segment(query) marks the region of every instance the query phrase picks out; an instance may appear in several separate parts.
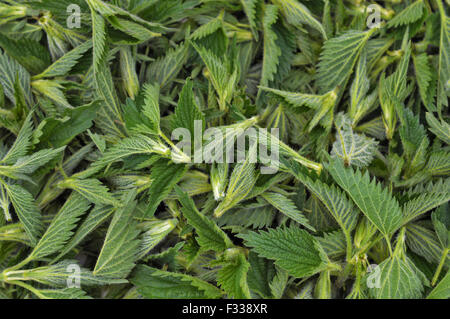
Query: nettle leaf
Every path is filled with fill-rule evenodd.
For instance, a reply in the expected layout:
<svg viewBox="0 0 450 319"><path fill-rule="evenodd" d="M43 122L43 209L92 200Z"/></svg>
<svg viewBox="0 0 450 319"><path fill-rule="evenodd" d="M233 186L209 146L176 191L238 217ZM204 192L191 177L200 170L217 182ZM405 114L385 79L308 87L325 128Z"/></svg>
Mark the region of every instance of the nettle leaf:
<svg viewBox="0 0 450 319"><path fill-rule="evenodd" d="M218 217L222 216L225 212L232 208L240 202L245 199L252 189L256 182L258 175L255 168L255 164L251 163L251 157L252 156L248 155L243 163L236 164L231 174L225 196L222 202L218 205L214 211L214 215Z"/></svg>
<svg viewBox="0 0 450 319"><path fill-rule="evenodd" d="M91 127L96 116L97 112L100 107L100 103L97 100L87 105L79 106L75 109L67 110L64 114L65 116L63 120L53 119L52 118L48 119L43 129L42 135L40 138L41 144L47 144L53 147L60 147L67 144L75 138L79 134Z"/></svg>
<svg viewBox="0 0 450 319"><path fill-rule="evenodd" d="M312 231L315 231L314 227L311 226L308 221L305 217L302 212L297 209L293 201L283 195L279 193L265 192L261 196L274 207L282 213Z"/></svg>
<svg viewBox="0 0 450 319"><path fill-rule="evenodd" d="M259 39L258 33L256 29L256 21L257 23L256 14L256 8L258 4L259 0L241 0L242 6L245 13L248 19L250 27L254 36L255 40Z"/></svg>
<svg viewBox="0 0 450 319"><path fill-rule="evenodd" d="M80 58L90 49L92 48L93 43L90 39L64 55L48 67L41 73L33 77L33 80L44 78L47 78L66 75L77 63Z"/></svg>
<svg viewBox="0 0 450 319"><path fill-rule="evenodd" d="M217 281L223 290L231 297L237 299L250 299L250 292L247 280L247 275L250 265L246 259L245 255L240 251L237 256L233 256L232 261L229 261L222 266L219 270L217 276Z"/></svg>
<svg viewBox="0 0 450 319"><path fill-rule="evenodd" d="M350 232L355 228L359 213L354 205L341 190L333 185L330 186L318 180L313 181L312 179L302 174L298 174L297 177L323 204L328 210L347 236L349 236Z"/></svg>
<svg viewBox="0 0 450 319"><path fill-rule="evenodd" d="M110 148L104 153L102 158L97 162L92 165L95 167L102 167L108 164L118 161L122 161L126 158L135 155L149 155L156 154L167 155L170 153L170 149L166 146L158 141L144 135L137 135L132 137L123 139L119 142Z"/></svg>
<svg viewBox="0 0 450 319"><path fill-rule="evenodd" d="M359 58L357 66L354 75L355 77L350 89L350 98L349 116L353 119L353 123L358 122L369 110L371 106L371 102L370 97L367 97L370 87L370 82L367 73L367 53L368 49L364 49Z"/></svg>
<svg viewBox="0 0 450 319"><path fill-rule="evenodd" d="M220 290L214 286L198 278L189 275L178 273L163 271L144 265L138 265L130 280L137 288L140 294L149 299L185 299L187 298L192 299L219 298L223 295Z"/></svg>
<svg viewBox="0 0 450 319"><path fill-rule="evenodd" d="M197 241L201 247L206 250L213 250L219 252L221 252L228 248L233 247L233 244L226 234L208 217L200 213L197 209L193 201L178 187L175 188L180 201L183 207L182 210L183 214L191 225L194 227L198 235Z"/></svg>
<svg viewBox="0 0 450 319"><path fill-rule="evenodd" d="M165 199L172 190L174 186L178 183L186 171L186 166L181 164L174 164L162 159L155 163L152 169L150 177L152 182L148 191L149 197L149 205L146 211L146 216L151 217L155 212L161 201Z"/></svg>
<svg viewBox="0 0 450 319"><path fill-rule="evenodd" d="M352 72L358 58L370 37L373 33L374 29L364 32L358 31L350 30L337 37L330 39L325 42L324 47L320 56L320 61L318 65L317 79L317 83L322 93L332 90L339 86L343 88L346 84L350 75Z"/></svg>
<svg viewBox="0 0 450 319"><path fill-rule="evenodd" d="M204 115L199 108L195 100L193 92L193 82L188 78L180 94L177 106L175 109L175 115L172 126L174 128L185 128L189 130L192 137L194 137L195 131L195 121L201 121L201 128L204 129Z"/></svg>
<svg viewBox="0 0 450 319"><path fill-rule="evenodd" d="M32 154L32 155L20 157L13 166L6 166L0 167L0 174L3 174L15 179L17 175L19 179L21 175L26 174L30 174L40 167L44 165L53 159L61 153L65 148L65 146L57 149L47 149L41 150Z"/></svg>
<svg viewBox="0 0 450 319"><path fill-rule="evenodd" d="M440 139L449 145L450 145L450 124L442 120L440 121L433 116L431 112L426 114L426 119L430 127L429 130L434 134Z"/></svg>
<svg viewBox="0 0 450 319"><path fill-rule="evenodd" d="M316 239L305 231L297 227L292 226L288 228L269 229L268 231L262 231L258 233L254 232L239 235L245 240L246 246L252 247L255 252L264 257L270 259L275 260L275 264L288 271L290 275L298 278L311 276L324 270L328 267L328 260L325 253Z"/></svg>
<svg viewBox="0 0 450 319"><path fill-rule="evenodd" d="M272 0L273 3L278 6L289 23L297 26L301 27L301 24L306 24L315 29L321 33L324 39L328 39L326 33L321 23L316 20L306 6L296 0Z"/></svg>
<svg viewBox="0 0 450 319"><path fill-rule="evenodd" d="M425 6L423 0L417 0L396 15L385 25L389 28L410 24L418 20L422 17Z"/></svg>
<svg viewBox="0 0 450 319"><path fill-rule="evenodd" d="M389 236L401 226L402 220L402 212L398 202L390 193L387 188L383 188L374 178L372 181L367 171L364 175L358 170L355 171L351 168L345 168L343 164L338 160L334 160L330 163L325 165L327 170L340 187L344 189L363 213L385 236Z"/></svg>
<svg viewBox="0 0 450 319"><path fill-rule="evenodd" d="M12 57L16 60L30 72L34 74L39 73L47 67L50 62L50 55L46 48L37 41L31 38L25 39L26 38L16 39L2 35L1 33L0 38L0 46L8 55Z"/></svg>
<svg viewBox="0 0 450 319"><path fill-rule="evenodd" d="M166 220L152 220L137 226L143 230L141 238L141 243L138 254L138 259L142 258L149 252L157 245L164 240L167 235L177 226L177 219L170 219Z"/></svg>
<svg viewBox="0 0 450 319"><path fill-rule="evenodd" d="M269 6L265 6L263 22L264 38L264 53L263 60L262 73L260 83L261 86L267 86L270 82L274 80L274 76L276 73L279 62L279 58L282 53L280 48L277 44L276 41L278 38L276 34L273 29L273 26L276 22L278 18L277 13L278 12L277 7L272 5L267 5Z"/></svg>
<svg viewBox="0 0 450 319"><path fill-rule="evenodd" d="M413 55L413 60L415 69L415 73L417 78L417 82L422 101L428 111L433 112L437 110L434 103L435 94L436 86L435 88L436 76L430 64L428 55L424 53L417 56Z"/></svg>
<svg viewBox="0 0 450 319"><path fill-rule="evenodd" d="M323 237L316 237L317 239L329 258L336 259L345 256L346 252L346 240L345 235L343 231L333 231L335 232L324 233Z"/></svg>
<svg viewBox="0 0 450 319"><path fill-rule="evenodd" d="M419 298L422 296L423 286L419 277L414 268L410 267L412 262L406 257L406 261L398 256L394 256L385 260L378 266L380 271L380 288L376 287L369 289L369 293L373 298L382 299L408 299Z"/></svg>
<svg viewBox="0 0 450 319"><path fill-rule="evenodd" d="M415 253L425 258L428 262L437 264L440 260L442 253L443 249L440 245L438 238L435 233L430 229L425 227L421 224L417 223L411 223L406 226L406 241L409 248Z"/></svg>
<svg viewBox="0 0 450 319"><path fill-rule="evenodd" d="M449 201L450 199L450 182L447 178L446 180L440 180L435 183L431 183L427 184L425 188L420 188L420 193L418 187L415 195L413 195L411 199L404 204L403 209L404 215L403 219L403 223L406 223Z"/></svg>
<svg viewBox="0 0 450 319"><path fill-rule="evenodd" d="M269 298L272 294L270 285L276 273L275 268L272 262L267 259L260 257L254 252L249 253L248 261L250 264L250 268L247 277L248 284L251 291L257 293L260 297L265 298Z"/></svg>
<svg viewBox="0 0 450 319"><path fill-rule="evenodd" d="M440 113L444 107L448 106L449 87L450 61L449 53L450 51L450 18L446 14L442 1L437 1L441 18L441 36L439 46L440 50L439 59L438 80L437 97L437 108Z"/></svg>
<svg viewBox="0 0 450 319"><path fill-rule="evenodd" d="M209 78L219 98L219 105L222 110L226 109L226 104L231 101L233 91L238 78L238 71L237 66L233 65L234 61L230 61L226 56L221 60L216 54L204 47L191 43L203 61L209 73Z"/></svg>
<svg viewBox="0 0 450 319"><path fill-rule="evenodd" d="M450 271L448 271L446 275L444 277L429 294L426 299L448 299L450 296Z"/></svg>
<svg viewBox="0 0 450 319"><path fill-rule="evenodd" d="M293 109L297 109L301 110L301 107L305 106L310 108L316 110L316 112L314 116L311 120L308 126L308 131L311 132L314 127L329 114L333 112L337 99L336 89L321 95L307 94L290 92L273 89L269 88L262 87L260 88L264 90L272 93L283 98Z"/></svg>
<svg viewBox="0 0 450 319"><path fill-rule="evenodd" d="M84 220L76 231L71 239L67 243L61 251L59 255L55 259L55 261L59 260L63 257L74 248L81 242L92 232L104 222L113 214L116 209L111 206L96 205L91 211L88 216Z"/></svg>
<svg viewBox="0 0 450 319"><path fill-rule="evenodd" d="M335 122L336 128L336 141L333 145L331 153L331 157L336 157L341 159L345 165L353 165L360 168L367 166L371 163L377 149L377 143L375 140L354 132L352 127L351 120L342 113L339 113L336 118Z"/></svg>
<svg viewBox="0 0 450 319"><path fill-rule="evenodd" d="M150 120L151 124L151 128L150 132L158 136L160 129L160 121L159 98L159 87L156 85L146 84L143 86L144 94L145 98L143 106L143 112L146 117Z"/></svg>
<svg viewBox="0 0 450 319"><path fill-rule="evenodd" d="M149 66L147 73L147 79L159 83L160 87L164 88L174 80L183 67L184 63L185 63L189 56L188 44L180 44L176 48L168 50L165 56L159 58Z"/></svg>
<svg viewBox="0 0 450 319"><path fill-rule="evenodd" d="M136 203L135 199L136 191L131 191L124 195L123 200L124 204L122 209L120 209L115 212L110 224L101 250L96 263L93 273L96 276L119 279L126 278L130 271L134 268L140 242L137 238L140 232L137 228L136 223L133 219L133 213Z"/></svg>
<svg viewBox="0 0 450 319"><path fill-rule="evenodd" d="M31 146L32 128L32 112L30 112L26 118L13 144L6 154L1 158L1 163L13 164L21 157L25 156Z"/></svg>
<svg viewBox="0 0 450 319"><path fill-rule="evenodd" d="M11 185L3 184L2 186L6 191L8 197L11 202L18 217L21 223L22 223L31 243L34 246L37 242L37 240L40 236L44 230L44 226L39 208L37 206L32 195L24 188L16 184Z"/></svg>
<svg viewBox="0 0 450 319"><path fill-rule="evenodd" d="M93 298L89 296L82 290L78 288L65 288L61 289L33 289L32 291L35 295L41 299L93 299Z"/></svg>
<svg viewBox="0 0 450 319"><path fill-rule="evenodd" d="M79 275L80 283L82 287L124 283L127 281L120 279L112 279L93 275L93 273L87 269L79 267L77 260L65 260L53 265L52 265L18 271L20 275L14 278L16 280L23 280L32 281L44 285L57 288L67 288L67 284L73 279L74 274L73 269L80 270ZM10 274L6 274L7 278Z"/></svg>
<svg viewBox="0 0 450 319"><path fill-rule="evenodd" d="M432 220L436 233L441 244L444 249L450 247L450 217L448 213L448 202L441 206L436 210L432 214Z"/></svg>
<svg viewBox="0 0 450 319"><path fill-rule="evenodd" d="M17 79L20 86L24 93L25 99L28 104L31 104L32 100L30 81L30 75L27 70L14 59L8 56L7 53L0 53L0 84L2 85L3 91L5 95L12 103L17 104L15 93L15 83Z"/></svg>
<svg viewBox="0 0 450 319"><path fill-rule="evenodd" d="M109 191L107 187L101 183L98 179L84 179L68 178L58 184L58 187L71 189L75 191L91 202L97 204L103 204L108 205L121 206L119 202L115 199Z"/></svg>
<svg viewBox="0 0 450 319"><path fill-rule="evenodd" d="M89 209L89 202L80 195L73 192L64 205L53 219L50 225L33 250L27 258L28 261L39 259L53 254L62 249L73 233L71 233L79 219L79 217Z"/></svg>

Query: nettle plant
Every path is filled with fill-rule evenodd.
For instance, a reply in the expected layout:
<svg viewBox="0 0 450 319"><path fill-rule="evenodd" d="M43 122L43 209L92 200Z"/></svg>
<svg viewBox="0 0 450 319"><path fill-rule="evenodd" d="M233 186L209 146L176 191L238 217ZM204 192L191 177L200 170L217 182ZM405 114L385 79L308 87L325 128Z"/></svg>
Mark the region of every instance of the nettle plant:
<svg viewBox="0 0 450 319"><path fill-rule="evenodd" d="M449 250L450 130L448 107L450 67L450 22L447 0L371 1L349 0L220 0L212 1L190 0L0 0L0 298L450 298ZM197 162L195 145L221 150L236 140L226 132L253 128L264 132L264 138L241 149L241 161ZM260 143L277 146L276 169L269 174L261 173L263 158L249 159ZM182 141L195 148L188 155L172 135L174 129L188 129L192 141ZM220 138L206 139L195 134L196 129L218 128Z"/></svg>

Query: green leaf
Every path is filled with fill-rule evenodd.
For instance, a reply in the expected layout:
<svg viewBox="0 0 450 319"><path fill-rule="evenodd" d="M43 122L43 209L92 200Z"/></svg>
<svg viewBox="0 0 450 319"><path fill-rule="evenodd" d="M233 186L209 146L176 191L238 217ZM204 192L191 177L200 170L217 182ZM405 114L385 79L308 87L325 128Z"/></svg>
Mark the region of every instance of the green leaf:
<svg viewBox="0 0 450 319"><path fill-rule="evenodd" d="M65 260L58 263L58 264L29 269L15 271L5 274L7 280L11 280L10 275L14 280L29 281L31 280L37 283L48 286L60 288L67 288L67 284L73 280L74 276L74 269L80 268L79 277L81 286L84 287L104 285L115 284L122 284L127 282L122 279L112 279L93 275L93 273L87 269L79 267L77 260Z"/></svg>
<svg viewBox="0 0 450 319"><path fill-rule="evenodd" d="M438 285L428 294L427 299L446 299L450 298L450 271L448 271L444 278L440 281Z"/></svg>
<svg viewBox="0 0 450 319"><path fill-rule="evenodd" d="M226 103L230 102L233 94L234 87L237 82L238 76L238 70L227 58L221 59L211 51L204 47L191 43L203 61L209 73L209 78L219 97L219 105L223 111L226 109Z"/></svg>
<svg viewBox="0 0 450 319"><path fill-rule="evenodd" d="M96 276L100 276L108 278L126 278L135 265L136 257L140 243L137 238L139 231L133 218L133 214L136 203L135 199L136 191L131 191L123 196L123 208L119 209L115 212L110 224L101 250L96 263L93 273Z"/></svg>
<svg viewBox="0 0 450 319"><path fill-rule="evenodd" d="M438 5L441 18L441 34L439 46L440 50L439 57L438 80L437 97L437 107L439 114L444 107L448 106L449 86L450 64L450 24L450 18L446 14L443 3L439 0L440 1L436 1Z"/></svg>
<svg viewBox="0 0 450 319"><path fill-rule="evenodd" d="M110 206L96 205L82 223L73 236L67 243L60 253L54 260L55 261L59 260L67 254L71 250L75 247L92 232L110 217L114 213L115 209Z"/></svg>
<svg viewBox="0 0 450 319"><path fill-rule="evenodd" d="M403 205L403 210L404 214L403 221L404 224L415 219L423 214L449 201L450 199L450 180L446 179L447 180L440 180L435 183L431 183L427 184L425 188L417 189L416 195L408 201Z"/></svg>
<svg viewBox="0 0 450 319"><path fill-rule="evenodd" d="M193 89L193 82L188 78L180 94L177 106L175 109L175 115L173 121L172 128L185 128L189 130L193 139L195 132L195 121L201 121L202 125L201 126L204 130L205 122L204 116L199 108L194 98Z"/></svg>
<svg viewBox="0 0 450 319"><path fill-rule="evenodd" d="M318 66L317 79L317 83L322 93L324 93L332 90L339 86L339 87L343 88L346 84L358 58L370 37L373 33L375 29L363 32L359 31L350 30L337 37L327 40L324 45Z"/></svg>
<svg viewBox="0 0 450 319"><path fill-rule="evenodd" d="M426 115L426 120L430 127L429 130L434 134L440 139L449 145L450 145L450 124L442 120L440 121L433 116L432 113L427 112Z"/></svg>
<svg viewBox="0 0 450 319"><path fill-rule="evenodd" d="M288 228L284 228L270 229L266 232L262 230L260 233L252 232L240 235L245 241L246 246L251 247L255 252L264 257L270 259L275 260L275 264L288 271L290 275L298 278L311 276L324 270L328 267L328 260L318 241L304 230L297 227L292 227Z"/></svg>
<svg viewBox="0 0 450 319"><path fill-rule="evenodd" d="M149 204L146 211L146 217L150 217L153 216L156 210L159 205L166 197L172 190L174 186L178 183L187 170L186 166L181 164L176 164L169 162L166 160L161 159L155 163L152 168L150 177L152 182L148 191L149 196L148 200Z"/></svg>
<svg viewBox="0 0 450 319"><path fill-rule="evenodd" d="M182 204L182 211L189 224L194 227L198 235L197 241L201 247L206 250L213 250L217 252L221 252L228 248L234 247L231 241L228 237L210 218L200 213L197 209L193 201L178 187L174 187L177 193L181 204Z"/></svg>
<svg viewBox="0 0 450 319"><path fill-rule="evenodd" d="M409 248L415 253L425 258L429 262L434 264L438 264L440 260L443 250L436 235L436 233L429 229L418 223L409 223L406 227L406 241Z"/></svg>
<svg viewBox="0 0 450 319"><path fill-rule="evenodd" d="M119 202L109 193L108 188L101 183L98 179L84 179L68 178L58 184L58 187L71 189L75 191L80 194L91 202L97 204L103 204L108 205L121 206Z"/></svg>
<svg viewBox="0 0 450 319"><path fill-rule="evenodd" d="M167 235L172 232L177 225L178 221L175 219L160 220L156 220L147 221L137 227L144 229L141 237L141 243L138 254L138 259L142 258L157 245L164 240Z"/></svg>
<svg viewBox="0 0 450 319"><path fill-rule="evenodd" d="M132 137L123 139L119 142L107 150L99 161L93 164L94 167L101 167L116 161L123 160L129 156L138 155L150 155L155 154L168 155L170 151L168 147L156 140L144 135L137 135Z"/></svg>
<svg viewBox="0 0 450 319"><path fill-rule="evenodd" d="M372 181L367 171L364 175L358 170L355 171L351 168L345 168L340 161L334 160L330 163L325 165L327 170L340 187L344 189L369 220L378 228L383 235L389 236L401 226L402 220L402 214L401 209L397 201L390 193L387 189L382 187L374 178Z"/></svg>
<svg viewBox="0 0 450 319"><path fill-rule="evenodd" d="M26 118L20 130L14 143L6 154L1 159L1 163L13 164L21 157L25 156L29 149L31 145L32 129L32 116L33 112L30 112Z"/></svg>
<svg viewBox="0 0 450 319"><path fill-rule="evenodd" d="M422 283L414 269L410 265L411 261L404 260L396 255L385 260L378 266L380 271L379 275L380 281L380 288L376 287L369 289L369 293L373 298L382 299L410 299L422 297L423 287Z"/></svg>
<svg viewBox="0 0 450 319"><path fill-rule="evenodd" d="M32 88L36 90L43 95L53 101L57 104L69 109L73 107L71 105L68 101L66 97L63 92L64 88L60 82L56 80L40 79L38 80L34 80L31 84Z"/></svg>
<svg viewBox="0 0 450 319"><path fill-rule="evenodd" d="M61 153L65 148L65 146L57 149L47 149L41 150L32 154L28 156L20 157L14 165L10 166L6 166L0 167L0 175L3 174L10 177L14 179L18 178L20 179L22 174L30 174L34 172L38 168L44 165L53 159Z"/></svg>
<svg viewBox="0 0 450 319"><path fill-rule="evenodd" d="M92 299L92 297L86 295L86 294L87 293L80 289L76 288L65 288L61 289L33 289L32 292L41 299L60 299L58 300L65 299Z"/></svg>
<svg viewBox="0 0 450 319"><path fill-rule="evenodd" d="M28 261L42 259L42 258L53 254L61 250L72 235L72 231L75 227L81 215L85 213L89 208L89 202L79 195L74 193L73 192L53 219L50 225L33 250L27 258Z"/></svg>
<svg viewBox="0 0 450 319"><path fill-rule="evenodd" d="M20 186L16 184L11 185L3 184L3 187L6 189L7 195L11 202L20 221L23 225L32 245L36 245L38 239L42 233L44 228L41 216L39 209L36 204L33 197L27 190Z"/></svg>
<svg viewBox="0 0 450 319"><path fill-rule="evenodd" d="M164 88L174 80L182 69L184 64L189 56L189 52L187 44L180 44L176 48L168 50L165 56L158 58L154 63L150 64L147 72L147 79L159 83L160 87Z"/></svg>
<svg viewBox="0 0 450 319"><path fill-rule="evenodd" d="M434 72L429 62L428 55L424 53L417 56L413 55L413 60L415 69L415 73L417 78L417 83L419 87L419 90L422 101L428 111L432 112L436 110L434 103L435 91L436 87L435 86L436 77Z"/></svg>
<svg viewBox="0 0 450 319"><path fill-rule="evenodd" d="M130 280L132 284L136 286L140 294L149 299L203 299L208 298L215 299L220 298L222 294L216 287L198 278L185 274L163 271L144 265L138 265Z"/></svg>
<svg viewBox="0 0 450 319"><path fill-rule="evenodd" d="M37 74L41 72L51 63L50 55L44 46L41 45L38 41L29 38L13 39L0 34L0 47L2 47L8 55L12 57L16 60L30 72L30 73Z"/></svg>
<svg viewBox="0 0 450 319"><path fill-rule="evenodd" d="M221 287L231 298L240 299L250 299L250 292L247 280L247 275L250 265L246 259L245 255L240 251L237 256L233 256L232 260L224 264L219 270L217 276L217 282Z"/></svg>
<svg viewBox="0 0 450 319"><path fill-rule="evenodd" d="M301 24L306 24L320 32L325 40L327 39L326 33L321 23L316 20L306 6L296 0L272 0L273 3L278 6L289 23L301 28Z"/></svg>
<svg viewBox="0 0 450 319"><path fill-rule="evenodd" d="M356 226L359 213L354 205L341 190L333 185L328 185L318 180L313 181L312 179L302 174L303 175L297 175L298 179L319 199L328 210L335 220L346 234L348 237L350 233Z"/></svg>
<svg viewBox="0 0 450 319"><path fill-rule="evenodd" d="M90 39L64 55L48 67L41 73L33 77L33 80L37 80L37 79L54 77L66 75L77 63L78 61L83 55L86 52L92 47L93 43Z"/></svg>
<svg viewBox="0 0 450 319"><path fill-rule="evenodd" d="M252 31L254 37L258 42L258 33L256 27L256 7L258 4L259 0L241 0L241 4L249 22L250 27Z"/></svg>
<svg viewBox="0 0 450 319"><path fill-rule="evenodd" d="M331 112L331 115L336 104L337 98L337 90L333 90L321 95L308 94L298 93L283 91L278 90L269 88L261 87L261 89L270 92L283 98L292 107L301 111L301 107L305 106L317 110L314 116L311 120L308 126L308 131L311 132L314 127Z"/></svg>
<svg viewBox="0 0 450 319"><path fill-rule="evenodd" d="M250 162L250 155L248 155L244 162L236 164L231 174L225 197L221 203L215 208L214 214L216 217L220 217L227 211L233 207L246 198L246 197L250 192L255 184L257 179L257 175L255 167L255 164Z"/></svg>
<svg viewBox="0 0 450 319"><path fill-rule="evenodd" d="M389 28L410 24L418 20L422 17L425 6L423 0L418 0L413 3L397 14L385 25Z"/></svg>
<svg viewBox="0 0 450 319"><path fill-rule="evenodd" d="M12 103L17 104L15 93L15 87L16 79L18 79L18 83L24 92L25 99L29 106L31 105L32 97L31 93L30 80L30 75L26 69L15 60L7 55L6 53L0 53L0 84L2 85L5 96L9 99Z"/></svg>
<svg viewBox="0 0 450 319"><path fill-rule="evenodd" d="M276 42L278 38L276 34L273 29L273 26L276 22L278 17L277 15L278 11L276 6L270 5L265 6L263 22L264 40L264 51L262 71L260 83L261 86L266 86L273 81L279 64L279 59L282 53L280 48Z"/></svg>
<svg viewBox="0 0 450 319"><path fill-rule="evenodd" d="M377 143L375 140L354 132L352 126L351 121L347 116L342 113L339 113L336 118L335 122L336 128L336 141L333 145L331 153L331 157L340 158L345 165L352 165L361 168L368 166L372 161L377 150Z"/></svg>
<svg viewBox="0 0 450 319"><path fill-rule="evenodd" d="M316 237L319 242L329 258L333 259L337 259L342 257L346 255L346 240L345 235L343 231L339 230L334 232L324 233L323 237Z"/></svg>
<svg viewBox="0 0 450 319"><path fill-rule="evenodd" d="M441 244L443 248L450 248L450 216L448 213L448 207L449 209L448 202L441 206L436 210L432 214L432 220L436 233Z"/></svg>
<svg viewBox="0 0 450 319"><path fill-rule="evenodd" d="M143 114L150 120L151 124L151 129L150 133L158 135L160 131L160 121L159 98L159 87L156 85L144 84L143 89L145 98L143 106Z"/></svg>
<svg viewBox="0 0 450 319"><path fill-rule="evenodd" d="M54 119L54 118L47 119L46 125L44 127L42 135L40 139L41 143L47 144L53 147L59 147L66 145L76 137L76 136L85 131L92 126L92 123L95 118L100 105L99 101L95 101L87 105L79 106L74 109L66 110L64 113L65 116L63 120Z"/></svg>
<svg viewBox="0 0 450 319"><path fill-rule="evenodd" d="M247 277L248 284L251 291L258 294L261 298L269 298L271 295L271 291L270 284L272 280L275 275L275 268L272 262L264 258L260 257L255 253L251 251L249 254L248 260L250 264L250 268Z"/></svg>
<svg viewBox="0 0 450 319"><path fill-rule="evenodd" d="M308 220L305 217L302 212L297 209L293 201L283 195L279 193L269 192L264 192L261 196L274 207L282 213L295 221L301 225L307 228L312 231L316 230L310 225Z"/></svg>

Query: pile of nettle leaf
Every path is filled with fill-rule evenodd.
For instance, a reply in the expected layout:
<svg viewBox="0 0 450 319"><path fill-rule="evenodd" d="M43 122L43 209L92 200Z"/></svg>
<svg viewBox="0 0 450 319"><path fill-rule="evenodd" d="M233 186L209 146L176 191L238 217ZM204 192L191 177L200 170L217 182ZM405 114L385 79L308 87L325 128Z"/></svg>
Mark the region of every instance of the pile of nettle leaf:
<svg viewBox="0 0 450 319"><path fill-rule="evenodd" d="M450 298L450 214L448 204L450 197L450 131L448 107L450 64L450 18L447 0L368 1L354 0L39 0L0 0L0 298ZM268 128L265 138L279 146L277 172L262 174L260 161L250 162L249 152L240 163L198 163L170 138L174 128L185 128L195 135L195 122L206 128ZM223 140L200 140L200 144L220 145Z"/></svg>

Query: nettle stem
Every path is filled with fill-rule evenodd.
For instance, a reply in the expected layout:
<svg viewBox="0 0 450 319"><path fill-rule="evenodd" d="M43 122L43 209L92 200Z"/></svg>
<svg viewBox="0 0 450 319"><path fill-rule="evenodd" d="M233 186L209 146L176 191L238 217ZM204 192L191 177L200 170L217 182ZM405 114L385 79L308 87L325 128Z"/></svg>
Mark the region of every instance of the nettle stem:
<svg viewBox="0 0 450 319"><path fill-rule="evenodd" d="M447 249L444 249L440 262L432 279L432 283L431 281L432 286L434 286L439 278L439 276L442 270L446 260L449 252L449 248L445 248Z"/></svg>

